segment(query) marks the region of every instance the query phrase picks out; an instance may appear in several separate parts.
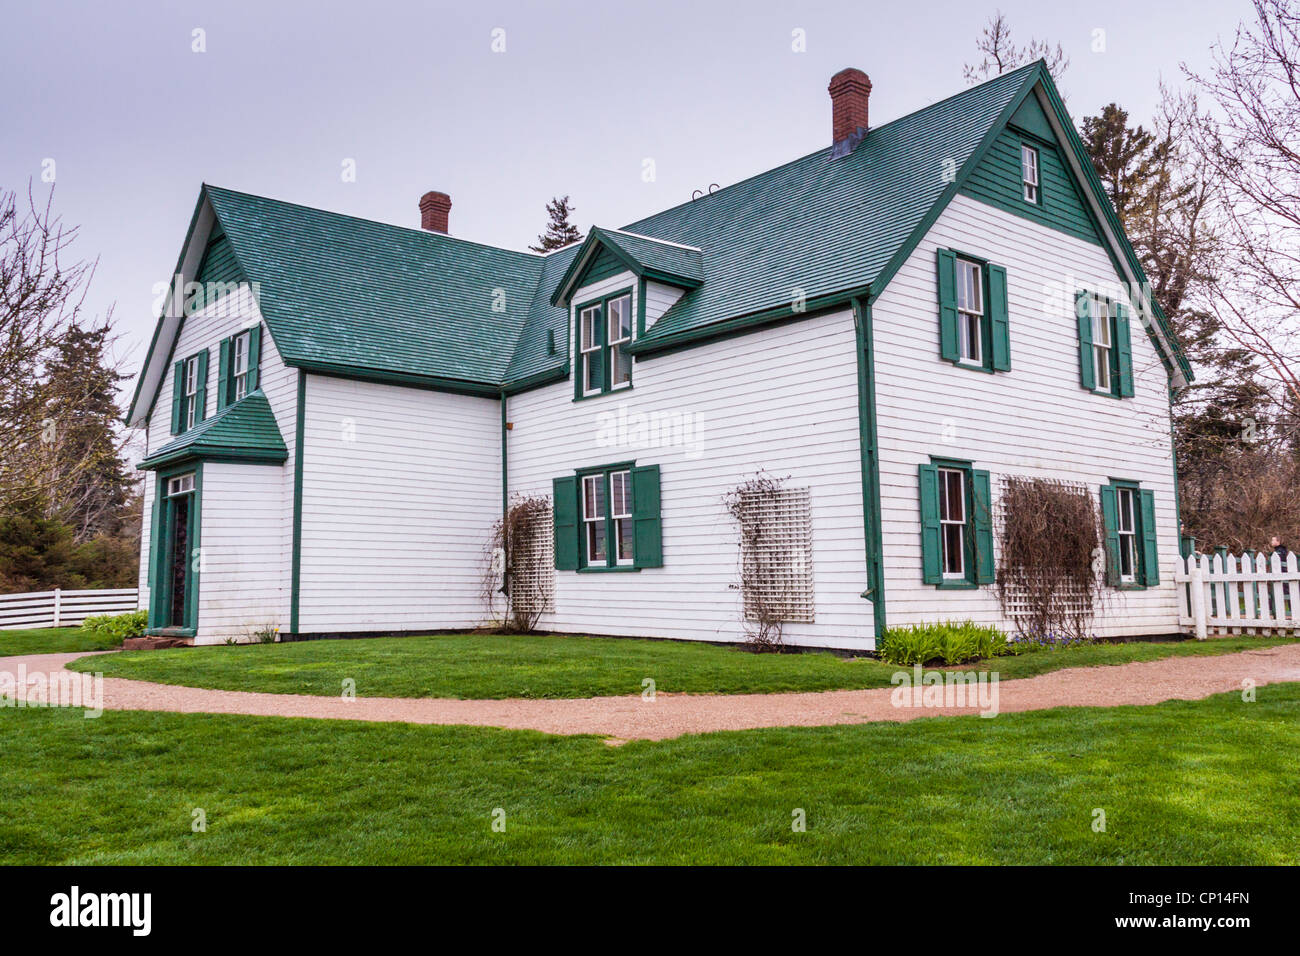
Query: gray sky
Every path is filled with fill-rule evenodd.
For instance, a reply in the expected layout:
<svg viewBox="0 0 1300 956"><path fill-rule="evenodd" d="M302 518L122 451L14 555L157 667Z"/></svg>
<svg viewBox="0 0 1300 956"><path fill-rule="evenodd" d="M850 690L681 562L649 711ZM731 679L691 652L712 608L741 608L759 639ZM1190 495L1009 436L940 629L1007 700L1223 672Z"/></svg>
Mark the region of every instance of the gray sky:
<svg viewBox="0 0 1300 956"><path fill-rule="evenodd" d="M0 186L41 189L42 162L55 160L57 212L82 230L77 250L102 261L87 305L99 312L115 301L124 354L135 372L152 333L154 288L172 269L202 181L378 220L418 226L418 196L432 188L452 194L451 232L460 237L525 249L545 223L544 204L552 195L571 193L579 226L617 226L689 199L693 189L733 182L830 144L829 77L846 65L861 68L872 78L871 119L875 126L963 89L962 71L984 22L1000 6L1020 44L1032 37L1063 43L1072 62L1062 85L1075 121L1114 99L1144 122L1155 107L1159 79L1179 79L1179 62L1204 69L1210 44L1251 14L1246 0L1109 1L1053 6L1039 2L795 2L791 0L610 2L252 2L5 2L0 76L6 95L0 109ZM804 30L806 52L792 51L792 32ZM206 52L192 52L194 29L203 29ZM642 181L643 160L655 161L655 182ZM505 52L493 52L493 30L504 29ZM355 182L342 181L344 160L355 160ZM1105 52L1093 52L1094 30L1105 30Z"/></svg>

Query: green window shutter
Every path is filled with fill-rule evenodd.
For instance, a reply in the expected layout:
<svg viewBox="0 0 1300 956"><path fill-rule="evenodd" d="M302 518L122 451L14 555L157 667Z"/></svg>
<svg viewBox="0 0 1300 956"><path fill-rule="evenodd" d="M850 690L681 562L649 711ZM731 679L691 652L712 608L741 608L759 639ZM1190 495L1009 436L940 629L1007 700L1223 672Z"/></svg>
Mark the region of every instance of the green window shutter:
<svg viewBox="0 0 1300 956"><path fill-rule="evenodd" d="M631 472L633 499L634 545L634 562L636 566L646 568L663 566L660 485L660 469L657 464L632 468Z"/></svg>
<svg viewBox="0 0 1300 956"><path fill-rule="evenodd" d="M1091 299L1086 291L1076 291L1076 311L1079 341L1080 378L1082 387L1091 390L1096 388L1096 373L1093 355L1093 348L1091 314Z"/></svg>
<svg viewBox="0 0 1300 956"><path fill-rule="evenodd" d="M1011 367L1009 337L1007 278L1005 267L989 264L987 268L989 291L989 307L992 347L992 369L999 371L1009 371Z"/></svg>
<svg viewBox="0 0 1300 956"><path fill-rule="evenodd" d="M972 503L976 565L976 582L980 584L993 583L995 578L991 486L989 471L971 470L972 492Z"/></svg>
<svg viewBox="0 0 1300 956"><path fill-rule="evenodd" d="M171 435L180 434L184 420L184 392L185 384L184 361L175 363L171 425Z"/></svg>
<svg viewBox="0 0 1300 956"><path fill-rule="evenodd" d="M204 349L197 357L197 377L195 403L196 404L195 419L196 423L202 421L206 416L207 379L208 367L208 350Z"/></svg>
<svg viewBox="0 0 1300 956"><path fill-rule="evenodd" d="M553 516L555 569L560 570L576 570L579 565L578 504L578 490L577 478L573 476L553 479Z"/></svg>
<svg viewBox="0 0 1300 956"><path fill-rule="evenodd" d="M939 500L938 467L928 464L919 465L919 487L922 534L922 558L923 580L926 584L942 584L942 554Z"/></svg>
<svg viewBox="0 0 1300 956"><path fill-rule="evenodd" d="M1142 581L1145 586L1158 586L1160 582L1154 499L1154 493L1150 490L1141 490L1139 494L1140 514L1143 553L1142 566Z"/></svg>
<svg viewBox="0 0 1300 956"><path fill-rule="evenodd" d="M251 392L259 387L259 368L260 358L261 324L251 327L249 339L249 349L247 383L247 391Z"/></svg>
<svg viewBox="0 0 1300 956"><path fill-rule="evenodd" d="M1117 488L1112 485L1104 485L1100 490L1106 561L1106 580L1109 585L1116 586L1120 583L1119 560L1119 544L1117 510Z"/></svg>
<svg viewBox="0 0 1300 956"><path fill-rule="evenodd" d="M1119 396L1131 398L1134 394L1129 312L1126 304L1116 302L1116 331L1115 338L1118 373Z"/></svg>
<svg viewBox="0 0 1300 956"><path fill-rule="evenodd" d="M229 384L231 356L231 339L227 338L220 341L219 352L219 364L217 380L217 410L220 411L228 405L230 392Z"/></svg>
<svg viewBox="0 0 1300 956"><path fill-rule="evenodd" d="M939 306L940 342L940 355L945 360L955 362L959 360L956 272L955 268L956 256L951 250L939 249L937 253L937 282Z"/></svg>

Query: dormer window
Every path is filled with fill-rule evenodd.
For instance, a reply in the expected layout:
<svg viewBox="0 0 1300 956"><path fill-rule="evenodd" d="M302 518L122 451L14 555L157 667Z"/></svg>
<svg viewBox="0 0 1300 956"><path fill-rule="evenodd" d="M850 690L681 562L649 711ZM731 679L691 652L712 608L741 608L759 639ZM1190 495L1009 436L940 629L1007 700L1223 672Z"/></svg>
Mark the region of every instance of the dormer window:
<svg viewBox="0 0 1300 956"><path fill-rule="evenodd" d="M1039 152L1037 148L1022 143L1021 157L1022 161L1022 181L1023 197L1026 202L1033 204L1038 204L1040 200L1040 179Z"/></svg>
<svg viewBox="0 0 1300 956"><path fill-rule="evenodd" d="M577 398L586 398L630 387L632 372L632 356L625 351L632 341L632 295L630 291L622 291L595 301L581 305L576 309L578 382Z"/></svg>

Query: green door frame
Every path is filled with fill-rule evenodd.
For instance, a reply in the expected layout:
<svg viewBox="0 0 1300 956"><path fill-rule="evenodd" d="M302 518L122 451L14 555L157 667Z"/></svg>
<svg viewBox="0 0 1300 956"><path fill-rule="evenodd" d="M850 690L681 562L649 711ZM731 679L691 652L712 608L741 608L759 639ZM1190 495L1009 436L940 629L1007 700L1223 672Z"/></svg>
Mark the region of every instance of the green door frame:
<svg viewBox="0 0 1300 956"><path fill-rule="evenodd" d="M148 634L194 636L197 630L199 586L201 557L202 462L192 462L155 471L155 496L150 535L150 601ZM188 543L190 550L186 580L182 627L173 626L168 621L172 595L171 569L173 560L171 531L175 513L174 499L167 498L166 489L169 479L190 473L195 475L194 491L187 493L191 498Z"/></svg>

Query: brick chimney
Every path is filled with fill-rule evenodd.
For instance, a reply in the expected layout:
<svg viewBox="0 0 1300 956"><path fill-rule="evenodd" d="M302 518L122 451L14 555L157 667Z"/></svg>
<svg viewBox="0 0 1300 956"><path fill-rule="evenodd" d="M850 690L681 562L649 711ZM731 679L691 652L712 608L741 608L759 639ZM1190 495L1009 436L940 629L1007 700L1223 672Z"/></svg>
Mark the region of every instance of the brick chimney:
<svg viewBox="0 0 1300 956"><path fill-rule="evenodd" d="M449 232L449 214L452 203L450 196L442 192L430 191L422 196L419 203L422 229L445 234Z"/></svg>
<svg viewBox="0 0 1300 956"><path fill-rule="evenodd" d="M865 136L869 127L868 116L868 105L872 84L867 75L858 69L848 68L837 73L831 78L828 88L832 101L833 127L833 156L841 156L852 152Z"/></svg>

